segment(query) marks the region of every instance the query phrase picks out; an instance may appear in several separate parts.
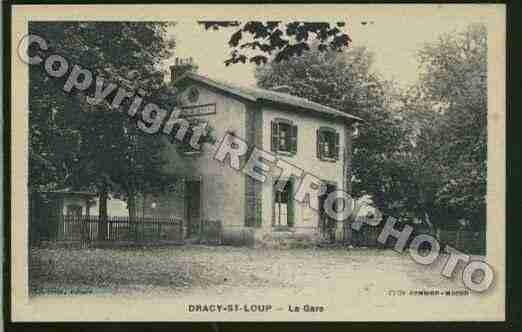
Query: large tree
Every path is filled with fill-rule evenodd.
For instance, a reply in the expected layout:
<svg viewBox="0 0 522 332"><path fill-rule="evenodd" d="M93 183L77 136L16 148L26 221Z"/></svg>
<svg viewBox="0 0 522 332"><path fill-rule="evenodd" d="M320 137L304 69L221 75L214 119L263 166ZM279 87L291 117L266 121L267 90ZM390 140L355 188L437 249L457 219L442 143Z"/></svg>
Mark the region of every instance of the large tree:
<svg viewBox="0 0 522 332"><path fill-rule="evenodd" d="M422 169L424 176L418 176L417 182L427 181L431 185L425 187L423 193L426 212L431 215L434 222L442 227L457 225L457 219L466 219L473 228L485 227L487 143L487 31L483 24L472 24L459 33L441 35L437 41L427 44L419 51L420 69L421 73L419 83L406 95L405 106L416 120L415 125L418 134L415 153L418 169Z"/></svg>
<svg viewBox="0 0 522 332"><path fill-rule="evenodd" d="M97 190L100 195L100 217L107 218L107 200L109 191L118 191L128 199L131 217L134 213L133 201L135 192L154 179L161 165L158 155L163 140L140 133L136 126L136 118L129 118L126 114L111 107L110 103L116 91L103 102L93 105L86 96L92 94L95 84L85 93L67 93L62 90L66 79L54 79L47 76L42 65L30 67L30 171L29 184L32 190L56 189L65 186ZM102 77L130 91L137 91L149 97L164 86L163 75L157 63L171 56L174 44L166 35L167 23L147 22L30 22L30 32L44 38L50 44L46 54L57 53L66 58L69 62L91 70L96 77Z"/></svg>

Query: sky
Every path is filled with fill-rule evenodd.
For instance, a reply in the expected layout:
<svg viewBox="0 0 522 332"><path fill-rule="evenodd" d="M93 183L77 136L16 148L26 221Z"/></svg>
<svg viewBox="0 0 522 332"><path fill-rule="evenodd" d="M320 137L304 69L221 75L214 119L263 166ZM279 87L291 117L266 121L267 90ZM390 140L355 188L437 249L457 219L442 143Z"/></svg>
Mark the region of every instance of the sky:
<svg viewBox="0 0 522 332"><path fill-rule="evenodd" d="M347 31L353 41L353 46L365 46L375 54L375 61L373 70L379 73L386 79L393 79L402 86L406 86L415 82L417 77L417 64L416 51L420 49L424 43L435 41L441 33L463 30L469 24L480 20L476 17L468 17L464 16L457 19L453 16L415 17L405 15L388 17L380 15L376 17L370 17L348 18ZM254 70L255 64L236 64L226 67L223 62L229 55L228 39L234 30L230 29L222 29L218 31L206 30L195 22L189 21L180 21L168 33L176 39L175 57L192 57L199 67L198 72L216 79L223 80L242 85L255 85ZM366 21L366 26L360 23ZM173 63L174 59L168 62Z"/></svg>

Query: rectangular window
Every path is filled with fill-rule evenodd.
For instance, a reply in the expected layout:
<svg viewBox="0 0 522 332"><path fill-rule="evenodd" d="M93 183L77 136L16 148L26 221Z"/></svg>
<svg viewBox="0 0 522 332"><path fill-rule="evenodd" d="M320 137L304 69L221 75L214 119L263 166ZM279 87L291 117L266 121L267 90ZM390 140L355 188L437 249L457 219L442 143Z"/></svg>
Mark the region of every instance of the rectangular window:
<svg viewBox="0 0 522 332"><path fill-rule="evenodd" d="M293 125L291 121L284 119L275 119L271 124L271 149L273 152L291 155L295 155L297 151L297 126Z"/></svg>
<svg viewBox="0 0 522 332"><path fill-rule="evenodd" d="M275 227L292 227L294 224L294 202L292 194L293 194L293 181L289 180L283 189L278 188L277 184L274 184L273 188L274 192L274 205L273 216L274 214L273 225Z"/></svg>
<svg viewBox="0 0 522 332"><path fill-rule="evenodd" d="M177 150L182 153L188 155L193 154L197 154L201 153L201 149L202 139L200 139L198 143L199 145L199 150L191 146L190 142L194 133L193 126L194 125L190 125L187 129L185 133L181 142L176 139L175 136L178 129L182 130L184 129L180 129L180 126L175 126L170 136L170 142L177 145Z"/></svg>
<svg viewBox="0 0 522 332"><path fill-rule="evenodd" d="M322 127L317 130L317 155L320 160L329 161L335 161L339 159L340 145L340 135L334 129L326 127Z"/></svg>

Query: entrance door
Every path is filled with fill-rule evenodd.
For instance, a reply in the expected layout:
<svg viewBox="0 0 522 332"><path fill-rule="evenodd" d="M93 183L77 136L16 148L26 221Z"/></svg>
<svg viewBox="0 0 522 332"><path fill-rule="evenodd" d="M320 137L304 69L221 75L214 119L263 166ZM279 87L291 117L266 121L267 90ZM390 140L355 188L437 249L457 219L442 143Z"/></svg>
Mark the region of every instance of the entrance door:
<svg viewBox="0 0 522 332"><path fill-rule="evenodd" d="M200 216L201 186L201 181L186 181L186 194L187 228L187 236L191 237L199 234L200 221L201 215Z"/></svg>
<svg viewBox="0 0 522 332"><path fill-rule="evenodd" d="M322 234L328 238L333 239L335 230L336 220L329 217L324 208L324 204L327 197L329 193L336 191L336 184L330 183L326 183L326 193L319 197L319 211L320 221L319 225ZM335 210L335 204L334 207Z"/></svg>

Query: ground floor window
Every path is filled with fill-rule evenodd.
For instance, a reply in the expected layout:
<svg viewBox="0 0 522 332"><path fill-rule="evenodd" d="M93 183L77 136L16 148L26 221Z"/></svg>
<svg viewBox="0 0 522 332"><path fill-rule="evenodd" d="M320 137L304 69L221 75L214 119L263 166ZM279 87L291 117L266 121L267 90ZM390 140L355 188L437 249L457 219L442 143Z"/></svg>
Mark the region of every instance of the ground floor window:
<svg viewBox="0 0 522 332"><path fill-rule="evenodd" d="M292 192L293 194L293 181L290 179L282 189L276 182L274 185L274 193L273 216L274 216L272 225L275 227L292 227L294 224L294 203Z"/></svg>

